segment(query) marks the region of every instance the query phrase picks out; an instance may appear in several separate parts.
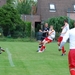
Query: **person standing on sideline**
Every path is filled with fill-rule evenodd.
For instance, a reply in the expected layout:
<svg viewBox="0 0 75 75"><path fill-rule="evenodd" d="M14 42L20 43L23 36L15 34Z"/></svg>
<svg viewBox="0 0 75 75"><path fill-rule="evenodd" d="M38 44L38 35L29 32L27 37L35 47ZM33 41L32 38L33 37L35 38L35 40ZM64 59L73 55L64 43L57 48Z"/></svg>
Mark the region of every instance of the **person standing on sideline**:
<svg viewBox="0 0 75 75"><path fill-rule="evenodd" d="M70 73L71 75L75 75L75 21L74 23L74 28L70 30L65 34L61 43L59 47L59 51L60 51L68 39L69 37L70 43L70 50L68 56L69 67Z"/></svg>
<svg viewBox="0 0 75 75"><path fill-rule="evenodd" d="M60 28L62 28L62 31L60 37L58 39L58 46L60 46L61 41L62 41L64 36L69 29L69 25L67 20L64 20L64 26ZM66 51L64 48L64 45L62 48L62 56L65 55Z"/></svg>

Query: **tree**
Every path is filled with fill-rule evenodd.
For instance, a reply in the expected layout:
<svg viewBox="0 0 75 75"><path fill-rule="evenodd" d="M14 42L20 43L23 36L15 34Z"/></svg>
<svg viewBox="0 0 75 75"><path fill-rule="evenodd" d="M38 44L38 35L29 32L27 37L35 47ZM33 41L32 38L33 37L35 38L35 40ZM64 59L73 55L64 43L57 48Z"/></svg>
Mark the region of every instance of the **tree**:
<svg viewBox="0 0 75 75"><path fill-rule="evenodd" d="M24 1L26 0L21 1L23 2L18 2L18 4L16 8L20 14L31 14L31 6L28 0Z"/></svg>
<svg viewBox="0 0 75 75"><path fill-rule="evenodd" d="M14 32L17 30L17 31L21 32L21 31L23 31L23 25L25 25L25 23L21 20L19 13L17 12L17 10L12 7L11 4L7 4L2 7L2 8L0 8L0 25L2 28L3 29L3 32L5 36L8 36L10 33L12 37L14 35ZM18 30L17 29L18 29Z"/></svg>
<svg viewBox="0 0 75 75"><path fill-rule="evenodd" d="M7 3L12 3L12 0L7 0Z"/></svg>
<svg viewBox="0 0 75 75"><path fill-rule="evenodd" d="M32 14L36 14L37 8L37 1L31 0L7 0L7 3L12 5L15 9L17 9L20 14L28 14L26 15Z"/></svg>

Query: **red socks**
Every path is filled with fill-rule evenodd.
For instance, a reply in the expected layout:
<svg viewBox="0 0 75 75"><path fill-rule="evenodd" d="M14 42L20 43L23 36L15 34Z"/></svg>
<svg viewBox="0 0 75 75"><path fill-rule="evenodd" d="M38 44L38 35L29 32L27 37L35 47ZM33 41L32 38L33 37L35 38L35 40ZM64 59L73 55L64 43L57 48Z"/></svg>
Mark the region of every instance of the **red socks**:
<svg viewBox="0 0 75 75"><path fill-rule="evenodd" d="M42 46L40 50L43 51L44 48L45 50L45 46Z"/></svg>
<svg viewBox="0 0 75 75"><path fill-rule="evenodd" d="M75 70L72 70L70 71L71 75L75 75Z"/></svg>
<svg viewBox="0 0 75 75"><path fill-rule="evenodd" d="M62 54L66 53L65 52L64 45L62 48Z"/></svg>

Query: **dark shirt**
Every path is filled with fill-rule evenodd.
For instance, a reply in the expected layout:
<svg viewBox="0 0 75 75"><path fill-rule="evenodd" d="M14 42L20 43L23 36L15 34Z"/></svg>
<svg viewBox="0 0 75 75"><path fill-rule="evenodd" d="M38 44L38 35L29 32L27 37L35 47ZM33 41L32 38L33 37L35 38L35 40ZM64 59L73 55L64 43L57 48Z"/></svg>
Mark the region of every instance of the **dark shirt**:
<svg viewBox="0 0 75 75"><path fill-rule="evenodd" d="M49 31L49 28L47 27L46 26L43 30L43 36L43 37L47 37L49 35L47 34L49 33L45 32L44 31Z"/></svg>

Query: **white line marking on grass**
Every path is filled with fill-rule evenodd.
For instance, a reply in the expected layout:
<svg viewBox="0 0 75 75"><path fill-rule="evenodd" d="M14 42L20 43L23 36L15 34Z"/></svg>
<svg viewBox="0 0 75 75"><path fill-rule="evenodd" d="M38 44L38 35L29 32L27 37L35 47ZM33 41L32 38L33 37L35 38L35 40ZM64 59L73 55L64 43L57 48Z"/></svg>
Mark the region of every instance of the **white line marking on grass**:
<svg viewBox="0 0 75 75"><path fill-rule="evenodd" d="M8 59L11 66L11 67L15 67L15 66L12 59L12 55L9 50L10 49L6 48L6 51L8 55Z"/></svg>

